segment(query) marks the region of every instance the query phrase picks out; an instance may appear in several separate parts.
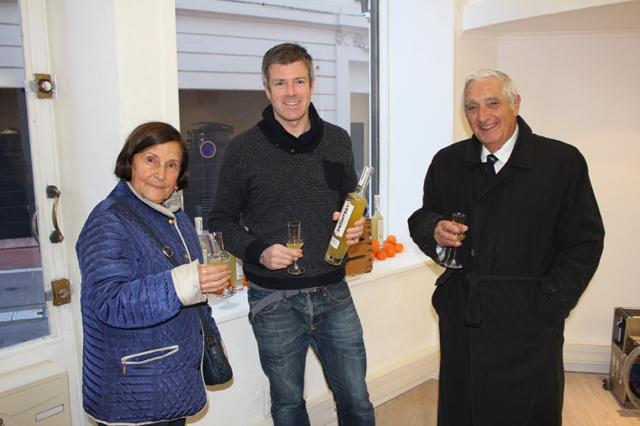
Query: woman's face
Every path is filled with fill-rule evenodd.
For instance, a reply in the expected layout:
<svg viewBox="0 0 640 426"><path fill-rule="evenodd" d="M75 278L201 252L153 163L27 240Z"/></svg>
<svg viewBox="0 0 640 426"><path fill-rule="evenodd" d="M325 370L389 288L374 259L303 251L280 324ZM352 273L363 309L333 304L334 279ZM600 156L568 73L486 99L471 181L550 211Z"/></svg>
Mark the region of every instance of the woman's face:
<svg viewBox="0 0 640 426"><path fill-rule="evenodd" d="M135 190L143 197L157 204L160 204L170 197L175 189L177 180L179 175L182 156L182 149L179 143L174 141L161 144L155 145L134 155L132 163L132 175L131 182Z"/></svg>

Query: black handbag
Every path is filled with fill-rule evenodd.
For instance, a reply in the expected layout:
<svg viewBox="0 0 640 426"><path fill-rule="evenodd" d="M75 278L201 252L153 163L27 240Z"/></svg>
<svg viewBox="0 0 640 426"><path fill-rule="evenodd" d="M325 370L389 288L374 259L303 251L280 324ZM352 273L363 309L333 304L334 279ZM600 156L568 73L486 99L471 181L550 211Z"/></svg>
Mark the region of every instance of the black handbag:
<svg viewBox="0 0 640 426"><path fill-rule="evenodd" d="M202 308L198 306L198 313L203 327L204 335L203 374L205 384L209 386L226 383L232 379L232 370L225 353L222 343L217 337L208 323Z"/></svg>
<svg viewBox="0 0 640 426"><path fill-rule="evenodd" d="M233 375L231 367L229 363L222 343L217 337L208 322L202 305L196 305L192 307L197 310L203 328L204 336L203 371L204 382L207 386L211 386L225 383L231 380ZM180 266L173 255L172 250L167 246L163 244L153 232L142 220L124 201L117 197L113 196L107 197L121 204L140 224L146 231L151 236L174 266Z"/></svg>

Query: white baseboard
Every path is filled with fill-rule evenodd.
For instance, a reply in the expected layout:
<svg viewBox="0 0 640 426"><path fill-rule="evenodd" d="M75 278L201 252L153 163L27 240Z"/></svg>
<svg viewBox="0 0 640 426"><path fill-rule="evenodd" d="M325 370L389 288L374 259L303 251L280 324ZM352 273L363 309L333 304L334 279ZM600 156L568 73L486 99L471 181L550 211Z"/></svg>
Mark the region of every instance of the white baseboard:
<svg viewBox="0 0 640 426"><path fill-rule="evenodd" d="M440 355L439 348L435 347L421 352L388 367L372 373L367 376L368 387L372 403L376 407L431 379L438 379ZM567 341L564 345L564 362L566 371L598 373L605 374L609 372L611 349L611 344L576 341ZM327 393L307 401L307 408L312 426L330 426L337 425L337 419L333 399L331 395ZM273 421L269 418L253 426L273 426Z"/></svg>
<svg viewBox="0 0 640 426"><path fill-rule="evenodd" d="M601 373L608 373L610 368L611 348L611 343L584 342L578 341L567 341L564 345L564 363L565 371L578 372Z"/></svg>

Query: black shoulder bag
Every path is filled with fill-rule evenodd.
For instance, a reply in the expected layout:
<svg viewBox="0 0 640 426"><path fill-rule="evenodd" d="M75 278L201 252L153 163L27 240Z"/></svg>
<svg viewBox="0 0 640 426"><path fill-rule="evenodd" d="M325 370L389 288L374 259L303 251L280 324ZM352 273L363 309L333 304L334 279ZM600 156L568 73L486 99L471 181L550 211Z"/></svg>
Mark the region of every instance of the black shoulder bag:
<svg viewBox="0 0 640 426"><path fill-rule="evenodd" d="M211 386L225 383L231 380L233 375L232 370L225 353L222 343L217 337L208 322L203 307L200 305L193 306L197 311L203 328L204 336L203 373L204 381L207 386ZM123 206L140 224L146 231L151 236L174 266L179 266L170 248L162 243L149 227L144 223L137 213L127 205L124 201L116 197L112 196L108 198L117 202Z"/></svg>

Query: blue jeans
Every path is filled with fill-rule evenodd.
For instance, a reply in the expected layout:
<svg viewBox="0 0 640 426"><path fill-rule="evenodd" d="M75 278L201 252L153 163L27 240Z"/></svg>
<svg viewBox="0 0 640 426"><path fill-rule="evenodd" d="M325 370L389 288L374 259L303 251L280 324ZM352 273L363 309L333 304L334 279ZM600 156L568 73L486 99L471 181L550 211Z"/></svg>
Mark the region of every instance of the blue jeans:
<svg viewBox="0 0 640 426"><path fill-rule="evenodd" d="M366 356L361 325L346 282L342 282L317 288L311 291L293 296L267 306L253 318L252 327L257 341L262 368L269 379L272 405L271 410L274 426L303 426L310 425L303 394L305 362L308 346L312 347L322 366L325 379L336 403L339 426L375 425L374 409L370 401L365 379L366 369ZM252 307L273 291L250 288L248 298Z"/></svg>

